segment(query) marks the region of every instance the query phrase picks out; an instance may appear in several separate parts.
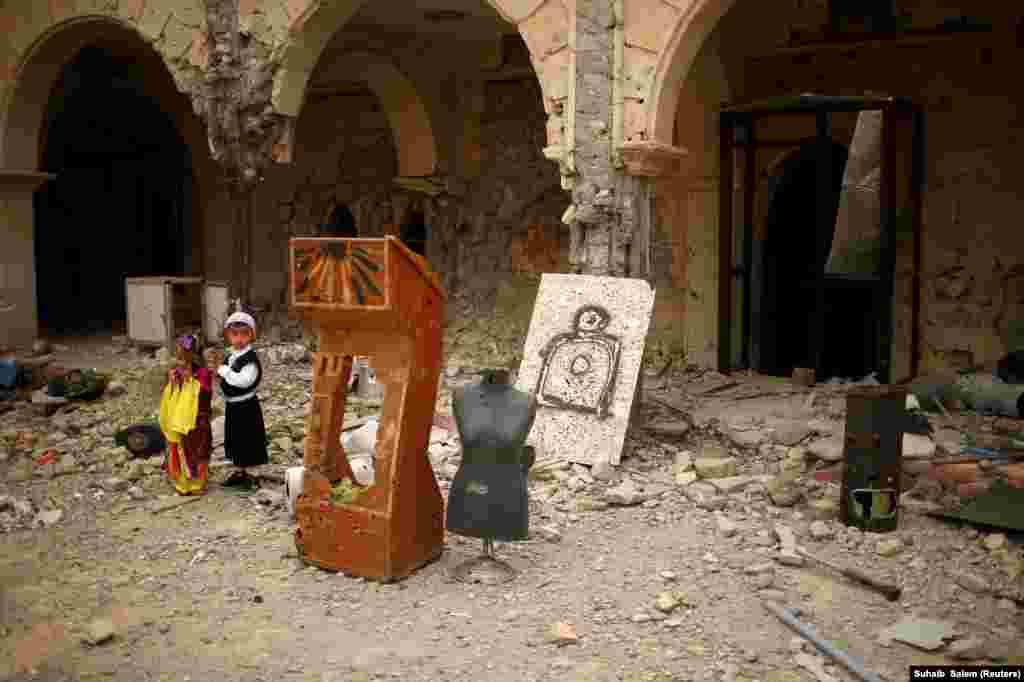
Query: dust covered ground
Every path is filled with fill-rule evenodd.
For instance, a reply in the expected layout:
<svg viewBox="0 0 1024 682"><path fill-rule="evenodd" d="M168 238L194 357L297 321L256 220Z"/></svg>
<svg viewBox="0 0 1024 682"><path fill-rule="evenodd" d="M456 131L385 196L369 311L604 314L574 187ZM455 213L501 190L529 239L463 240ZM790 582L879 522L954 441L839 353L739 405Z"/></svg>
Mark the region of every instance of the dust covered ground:
<svg viewBox="0 0 1024 682"><path fill-rule="evenodd" d="M1022 551L1017 537L949 525L908 510L896 533L874 536L835 522L836 485L813 475L829 464L814 455L813 437L843 424L832 394L819 407L796 389L748 398L696 398L702 378L683 372L648 377L642 409L648 426L631 434L622 466L612 471L545 461L531 474L531 541L496 545L498 554L521 572L505 586L451 582L446 569L479 552L479 543L448 535L443 558L396 584L382 585L306 567L296 557L282 493L276 484L247 496L217 486L227 470L217 452L210 495L177 508L158 459L132 460L112 443L114 431L152 413L164 370L157 361L108 340L60 349L60 364L110 369L119 383L105 398L43 416L26 402L0 415L0 680L239 680L654 680L821 682L856 678L823 658L759 604L765 599L801 609L803 621L888 680L907 680L907 665L961 660L1024 663L1024 620L1020 606ZM302 346L264 347L266 374L261 392L272 445L271 476L299 463L311 372ZM827 559L858 566L903 585L903 598L895 604L829 570L783 557L789 530L802 547ZM443 489L458 467L458 443L447 419L450 388L475 377L450 366L445 373L430 455ZM931 651L898 641L919 639L927 625L906 623L892 642L882 635L885 629L913 616L934 621L940 638ZM808 432L770 422L787 399ZM60 455L54 464L38 465L33 459L50 447ZM786 468L800 470L781 489L775 479ZM354 406L350 420L374 412L373 403ZM747 426L726 425L729 414L742 415Z"/></svg>

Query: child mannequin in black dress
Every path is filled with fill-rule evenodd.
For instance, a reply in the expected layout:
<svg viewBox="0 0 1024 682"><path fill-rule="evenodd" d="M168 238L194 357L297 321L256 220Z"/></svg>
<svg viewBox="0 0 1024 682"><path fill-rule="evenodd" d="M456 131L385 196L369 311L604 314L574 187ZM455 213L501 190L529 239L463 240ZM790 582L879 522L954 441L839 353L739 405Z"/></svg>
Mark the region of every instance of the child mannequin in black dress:
<svg viewBox="0 0 1024 682"><path fill-rule="evenodd" d="M265 425L259 400L256 392L262 377L262 370L258 355L252 346L255 336L255 319L246 312L235 312L225 321L225 337L233 350L216 372L221 379L220 385L225 398L225 456L236 466L236 471L224 482L224 486L258 487L257 480L246 472L247 468L267 464L269 460L267 449Z"/></svg>

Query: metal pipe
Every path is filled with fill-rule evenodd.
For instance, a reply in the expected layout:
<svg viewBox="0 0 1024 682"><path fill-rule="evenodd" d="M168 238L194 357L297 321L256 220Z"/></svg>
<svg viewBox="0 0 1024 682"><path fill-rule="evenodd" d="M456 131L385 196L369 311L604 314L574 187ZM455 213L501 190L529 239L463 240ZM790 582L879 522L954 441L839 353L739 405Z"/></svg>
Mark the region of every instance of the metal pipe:
<svg viewBox="0 0 1024 682"><path fill-rule="evenodd" d="M882 682L881 678L876 674L866 670L860 662L837 648L829 642L821 638L812 627L803 623L796 618L790 610L766 601L761 601L764 607L796 632L816 646L820 651L840 664L850 672L866 682Z"/></svg>

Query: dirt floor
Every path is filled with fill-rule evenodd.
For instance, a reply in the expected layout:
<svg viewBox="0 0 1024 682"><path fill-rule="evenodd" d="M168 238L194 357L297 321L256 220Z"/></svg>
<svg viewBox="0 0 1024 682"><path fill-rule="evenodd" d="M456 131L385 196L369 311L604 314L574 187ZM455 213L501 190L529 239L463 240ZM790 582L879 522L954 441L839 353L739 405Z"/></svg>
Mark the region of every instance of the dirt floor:
<svg viewBox="0 0 1024 682"><path fill-rule="evenodd" d="M449 535L443 558L396 584L382 585L304 566L294 552L292 525L277 486L247 496L213 485L209 496L176 508L156 458L139 463L113 447L111 433L139 416L142 386L161 370L155 361L106 341L84 348L72 344L57 355L60 365L108 368L124 381L124 394L44 418L27 403L0 415L0 433L6 448L0 470L0 680L346 681L367 680L721 680L725 682L825 682L856 678L823 658L760 605L765 600L800 608L803 621L887 680L906 680L909 664L952 662L955 655L978 662L1024 664L1024 611L1011 598L1021 586L1022 551L1019 538L951 525L912 513L902 514L900 531L877 536L842 527L822 504L775 505L763 478L779 461L769 446L740 447L722 435L726 397L713 417L692 406L702 402L683 373L645 380L644 408L650 428L631 434L622 467L608 473L560 462L536 471L531 490L531 541L497 545L497 553L520 571L515 580L502 586L452 582L447 569L479 552L479 543ZM300 352L267 350L267 374L261 389L274 448L270 474L300 463L302 416L309 389L310 368ZM894 603L823 568L783 560L778 550L788 528L803 547L826 558L858 566L903 585L903 598ZM938 621L949 629L932 652L879 637L886 628L914 616ZM438 427L430 456L444 488L457 463L457 435ZM694 483L692 462L714 450L732 456L737 469L727 486L703 475ZM35 465L31 458L50 446L71 457L59 471ZM474 377L447 371L438 411L447 411L450 387ZM799 418L842 425L827 407ZM782 396L767 396L768 414L746 422L763 428ZM28 452L15 446L20 433L38 436ZM736 415L750 410L750 399L734 399ZM809 404L804 394L789 413ZM832 494L824 483L815 494Z"/></svg>

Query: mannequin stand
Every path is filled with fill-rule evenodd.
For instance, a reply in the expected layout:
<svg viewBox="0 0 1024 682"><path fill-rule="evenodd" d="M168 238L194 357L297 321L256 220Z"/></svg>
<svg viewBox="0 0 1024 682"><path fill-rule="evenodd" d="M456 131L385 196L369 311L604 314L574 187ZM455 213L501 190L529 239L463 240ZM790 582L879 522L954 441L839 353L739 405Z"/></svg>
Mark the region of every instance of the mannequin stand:
<svg viewBox="0 0 1024 682"><path fill-rule="evenodd" d="M478 582L490 585L505 584L516 577L517 571L508 564L494 556L493 540L484 538L483 543L483 553L478 556L465 560L451 570L450 575L453 579L462 582ZM470 578L476 577L475 581Z"/></svg>

